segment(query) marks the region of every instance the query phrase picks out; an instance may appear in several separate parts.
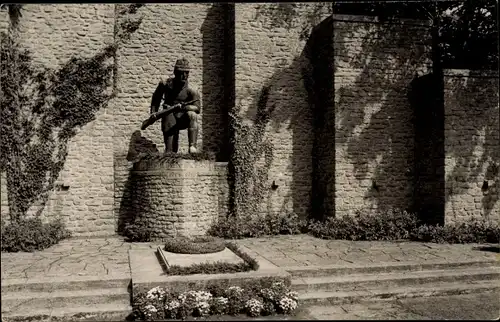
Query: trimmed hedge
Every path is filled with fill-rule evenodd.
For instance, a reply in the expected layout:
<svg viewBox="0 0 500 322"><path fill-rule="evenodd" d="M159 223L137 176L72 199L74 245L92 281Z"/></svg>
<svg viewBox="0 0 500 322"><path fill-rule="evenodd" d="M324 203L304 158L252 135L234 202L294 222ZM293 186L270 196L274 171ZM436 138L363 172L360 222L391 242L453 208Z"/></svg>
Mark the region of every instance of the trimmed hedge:
<svg viewBox="0 0 500 322"><path fill-rule="evenodd" d="M499 224L480 219L471 219L463 223L451 224L444 226L434 226L422 224L419 220L417 215L403 210L392 209L387 211L371 214L357 212L354 216L332 217L324 221L318 221L312 220L308 222L294 215L288 216L277 216L279 215L239 219L241 218L230 217L225 220L219 221L212 225L209 231L209 235L227 238L245 238L258 237L266 235L293 234L306 233L316 237L325 239L373 241L378 240L388 241L395 240L405 240L444 243L500 243L500 231Z"/></svg>
<svg viewBox="0 0 500 322"><path fill-rule="evenodd" d="M316 237L326 239L353 240L396 240L409 239L411 234L418 226L418 220L415 215L405 211L395 210L388 210L390 211L373 214L356 213L354 216L344 216L337 218L328 218L325 222L311 221L308 227L309 233Z"/></svg>
<svg viewBox="0 0 500 322"><path fill-rule="evenodd" d="M470 243L494 243L498 244L500 241L500 226L496 223L491 223L483 220L471 219L461 223L442 226L434 226L422 225L413 231L409 239L416 241L457 244Z"/></svg>
<svg viewBox="0 0 500 322"><path fill-rule="evenodd" d="M59 220L44 224L39 218L32 218L28 219L24 219L5 225L2 221L1 234L1 252L30 252L42 250L58 243L62 240L70 237L71 233L66 229L64 223Z"/></svg>
<svg viewBox="0 0 500 322"><path fill-rule="evenodd" d="M258 237L269 235L286 235L299 234L307 232L307 220L300 218L295 214L277 215L268 215L262 216L258 216L247 218L239 218L231 215L223 220L216 221L209 229L207 233L208 235L229 239L236 239Z"/></svg>
<svg viewBox="0 0 500 322"><path fill-rule="evenodd" d="M463 223L451 224L444 226L436 226L421 224L415 214L404 211L391 210L387 212L373 215L369 214L362 214L358 213L354 216L346 216L338 218L330 218L325 222L311 222L309 225L309 233L316 237L326 239L353 240L365 240L369 241L376 240L405 240L440 243L448 243L452 244L461 243L499 243L500 239L500 229L499 225L485 220L471 219Z"/></svg>

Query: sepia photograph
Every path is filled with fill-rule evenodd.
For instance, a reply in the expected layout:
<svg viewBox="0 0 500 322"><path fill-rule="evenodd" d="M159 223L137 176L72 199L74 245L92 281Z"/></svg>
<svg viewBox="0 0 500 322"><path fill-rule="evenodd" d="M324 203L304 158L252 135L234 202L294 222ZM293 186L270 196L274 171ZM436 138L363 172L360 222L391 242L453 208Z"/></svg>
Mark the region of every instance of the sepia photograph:
<svg viewBox="0 0 500 322"><path fill-rule="evenodd" d="M497 0L435 0L393 1L374 0L318 2L0 3L0 108L1 322L251 320L498 320L500 316L500 172L499 5Z"/></svg>

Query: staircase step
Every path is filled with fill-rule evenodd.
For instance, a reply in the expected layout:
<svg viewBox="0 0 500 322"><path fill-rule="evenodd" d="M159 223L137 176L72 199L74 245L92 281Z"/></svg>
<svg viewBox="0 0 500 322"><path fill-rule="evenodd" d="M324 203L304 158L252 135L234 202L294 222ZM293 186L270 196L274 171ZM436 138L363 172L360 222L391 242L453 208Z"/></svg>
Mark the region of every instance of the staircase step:
<svg viewBox="0 0 500 322"><path fill-rule="evenodd" d="M2 294L1 302L2 304L2 313L12 311L19 309L69 308L67 307L90 306L100 304L117 304L115 305L125 304L130 305L130 294L126 288L112 288L110 289L87 290L73 291L39 292L10 292Z"/></svg>
<svg viewBox="0 0 500 322"><path fill-rule="evenodd" d="M36 278L24 279L3 279L1 282L2 287L1 288L2 294L10 292L43 292L66 291L98 289L128 287L131 280L130 276L125 276L121 275L119 276L96 277L92 276L71 276L71 278L63 277Z"/></svg>
<svg viewBox="0 0 500 322"><path fill-rule="evenodd" d="M287 267L284 269L295 277L306 277L329 276L341 276L355 274L372 274L398 272L410 272L428 270L457 269L462 268L478 268L495 266L500 268L500 261L494 259L490 260L484 260L477 261L445 262L420 263L418 262L384 263L367 265L352 265L348 266L344 265L332 265L310 266L293 266Z"/></svg>
<svg viewBox="0 0 500 322"><path fill-rule="evenodd" d="M394 287L369 290L349 291L316 291L299 294L299 303L306 305L313 305L322 304L333 305L357 302L384 300L390 300L402 298L451 295L466 294L489 292L500 292L500 283L493 283L490 281L477 281L466 283L436 283L431 287L425 287L421 286L417 287Z"/></svg>
<svg viewBox="0 0 500 322"><path fill-rule="evenodd" d="M2 320L5 322L26 320L35 317L52 317L52 320L57 320L66 321L71 319L71 317L76 317L79 319L101 321L123 321L132 311L132 307L128 304L122 304L115 303L111 304L100 304L88 306L84 306L80 305L66 308L48 308L38 309L24 308L16 311L6 312L2 312Z"/></svg>
<svg viewBox="0 0 500 322"><path fill-rule="evenodd" d="M484 268L473 268L449 270L433 270L415 271L410 273L406 272L383 273L377 274L358 274L343 276L333 276L329 277L325 276L315 277L297 277L292 279L292 289L299 292L308 291L323 290L327 291L344 290L367 289L385 287L414 286L431 283L444 282L474 281L481 280L494 280L500 284L500 267L486 267Z"/></svg>

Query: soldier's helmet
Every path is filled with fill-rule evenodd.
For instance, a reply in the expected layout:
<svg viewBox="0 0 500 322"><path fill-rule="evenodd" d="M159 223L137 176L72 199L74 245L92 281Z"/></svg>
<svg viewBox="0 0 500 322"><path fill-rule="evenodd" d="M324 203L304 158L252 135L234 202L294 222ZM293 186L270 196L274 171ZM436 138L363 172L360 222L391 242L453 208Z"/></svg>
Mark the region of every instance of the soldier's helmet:
<svg viewBox="0 0 500 322"><path fill-rule="evenodd" d="M190 69L188 60L184 58L177 60L175 65L174 70L183 71L185 71L189 72Z"/></svg>

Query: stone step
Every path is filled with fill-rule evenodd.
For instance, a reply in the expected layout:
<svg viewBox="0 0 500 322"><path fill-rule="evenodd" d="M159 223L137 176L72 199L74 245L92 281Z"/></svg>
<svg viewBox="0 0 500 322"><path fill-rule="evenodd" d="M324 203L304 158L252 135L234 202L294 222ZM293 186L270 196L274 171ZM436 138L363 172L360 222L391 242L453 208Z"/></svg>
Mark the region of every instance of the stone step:
<svg viewBox="0 0 500 322"><path fill-rule="evenodd" d="M427 270L410 272L401 272L370 274L360 274L339 276L299 277L292 278L292 287L294 291L302 292L323 290L321 291L329 291L344 290L342 291L377 289L381 287L415 286L440 282L450 282L471 281L492 280L500 285L500 267L492 267L459 269L449 270Z"/></svg>
<svg viewBox="0 0 500 322"><path fill-rule="evenodd" d="M287 267L284 269L294 277L307 277L330 276L342 276L356 274L372 274L398 272L410 272L428 270L457 269L462 268L476 268L496 266L500 268L500 261L496 260L486 260L465 261L457 262L439 262L425 263L413 262L391 263L385 263L366 265L352 265L348 266L344 265L332 265L310 266L293 266Z"/></svg>
<svg viewBox="0 0 500 322"><path fill-rule="evenodd" d="M85 290L97 289L118 288L122 287L125 288L129 287L131 280L130 276L127 277L121 276L106 276L102 277L88 276L71 276L71 278L65 277L32 278L28 279L3 279L1 282L1 290L2 296L9 292L47 292L62 291Z"/></svg>
<svg viewBox="0 0 500 322"><path fill-rule="evenodd" d="M83 290L77 291L34 292L10 292L3 294L1 299L2 309L2 313L24 309L29 310L49 308L65 308L83 306L89 306L103 304L130 305L130 294L126 288L111 288L109 289Z"/></svg>
<svg viewBox="0 0 500 322"><path fill-rule="evenodd" d="M405 287L389 287L370 290L348 291L316 291L299 294L299 303L302 305L333 305L360 302L386 300L392 300L402 298L454 295L490 292L500 292L500 283L493 283L489 281L479 281L467 283L435 283L431 286Z"/></svg>
<svg viewBox="0 0 500 322"><path fill-rule="evenodd" d="M79 320L109 321L123 321L132 313L132 307L128 304L122 304L114 303L112 304L100 304L88 306L76 306L64 308L48 308L38 309L22 308L24 309L8 312L2 312L2 322L30 320L35 317L44 318L55 320L66 321L71 320L72 317Z"/></svg>

